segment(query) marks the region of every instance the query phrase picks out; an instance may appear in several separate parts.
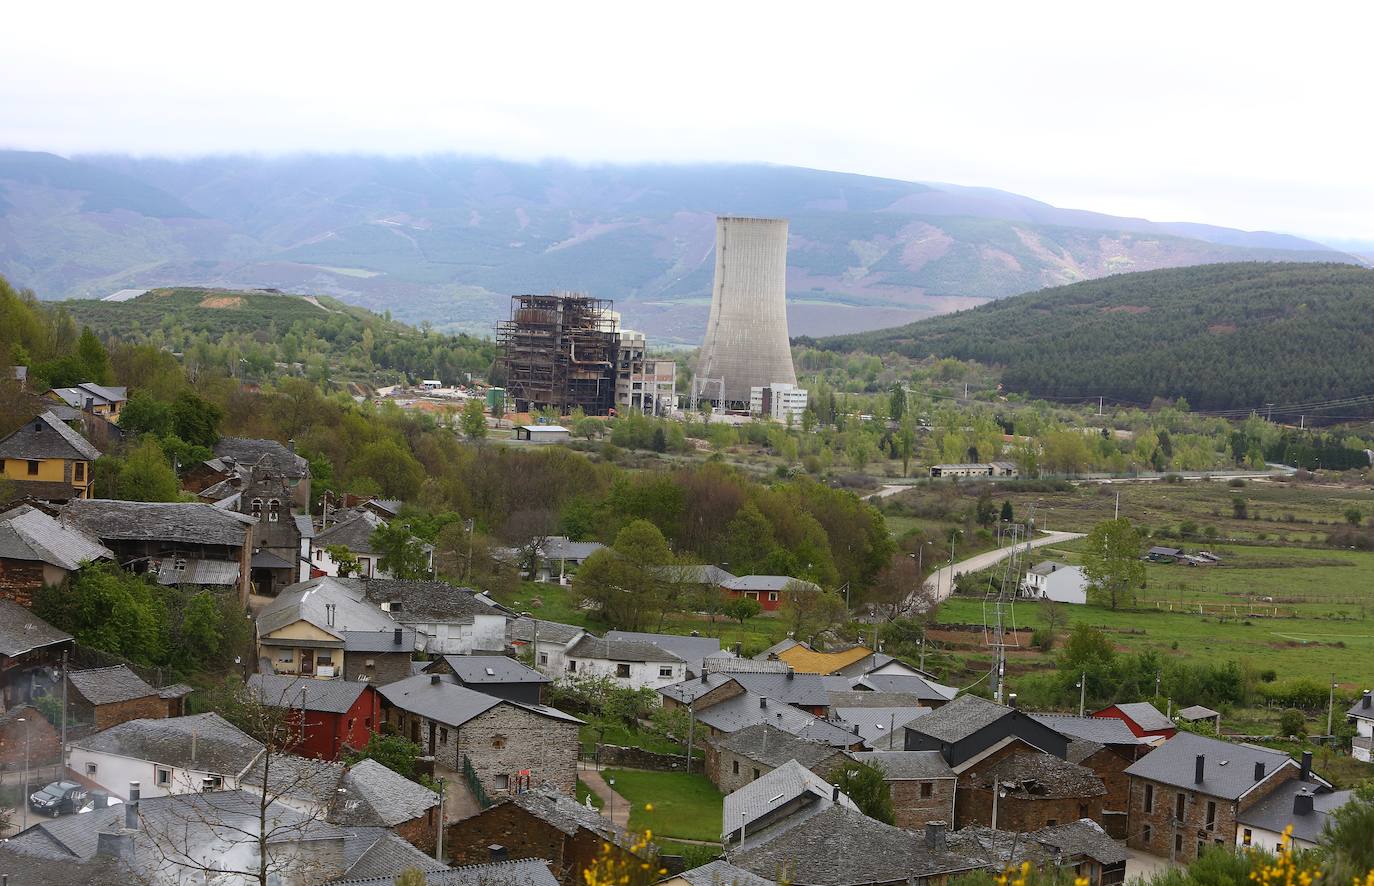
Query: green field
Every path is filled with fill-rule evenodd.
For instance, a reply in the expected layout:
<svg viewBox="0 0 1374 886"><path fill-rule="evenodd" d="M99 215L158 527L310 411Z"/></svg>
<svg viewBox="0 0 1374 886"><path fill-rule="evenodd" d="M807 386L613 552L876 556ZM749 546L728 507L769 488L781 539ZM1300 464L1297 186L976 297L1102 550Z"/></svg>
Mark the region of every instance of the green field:
<svg viewBox="0 0 1374 886"><path fill-rule="evenodd" d="M614 790L631 803L630 826L634 831L650 830L657 836L693 840L716 841L720 840L723 797L704 775L619 769L609 769L602 772L604 779L614 779ZM645 811L648 805L652 805L652 811Z"/></svg>

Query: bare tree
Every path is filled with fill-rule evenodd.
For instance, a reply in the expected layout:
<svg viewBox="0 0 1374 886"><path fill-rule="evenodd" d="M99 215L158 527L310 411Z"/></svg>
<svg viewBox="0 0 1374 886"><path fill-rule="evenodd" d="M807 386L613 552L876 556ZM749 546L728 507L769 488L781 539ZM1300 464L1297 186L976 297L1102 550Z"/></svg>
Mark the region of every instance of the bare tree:
<svg viewBox="0 0 1374 886"><path fill-rule="evenodd" d="M549 539L556 531L557 515L550 509L528 509L513 512L502 527L501 537L517 548L520 571L532 580L537 573L540 559Z"/></svg>
<svg viewBox="0 0 1374 886"><path fill-rule="evenodd" d="M140 816L141 833L154 852L151 865L140 866L149 885L183 882L188 875L208 884L305 884L342 874L341 859L326 846L333 831L321 826L337 787L338 771L326 764L292 755L290 750L301 745L307 725L303 693L309 692L309 680L295 681L271 697L247 687L237 689L225 703L220 713L262 745L262 750L237 790L221 790L218 784L173 783L170 796L144 803Z"/></svg>
<svg viewBox="0 0 1374 886"><path fill-rule="evenodd" d="M934 591L925 585L926 575L921 572L915 559L905 553L898 551L893 555L868 592L868 602L876 615L890 622L909 612L925 612L931 609L935 601Z"/></svg>

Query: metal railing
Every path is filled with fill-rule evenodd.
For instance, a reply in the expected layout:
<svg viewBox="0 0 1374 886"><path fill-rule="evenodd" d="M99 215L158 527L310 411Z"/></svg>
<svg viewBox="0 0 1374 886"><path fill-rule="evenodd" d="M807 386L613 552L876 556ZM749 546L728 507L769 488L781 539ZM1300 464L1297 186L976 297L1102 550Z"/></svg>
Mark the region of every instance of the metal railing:
<svg viewBox="0 0 1374 886"><path fill-rule="evenodd" d="M474 797L483 809L490 807L492 803L475 771L468 756L464 755L462 763L462 773Z"/></svg>

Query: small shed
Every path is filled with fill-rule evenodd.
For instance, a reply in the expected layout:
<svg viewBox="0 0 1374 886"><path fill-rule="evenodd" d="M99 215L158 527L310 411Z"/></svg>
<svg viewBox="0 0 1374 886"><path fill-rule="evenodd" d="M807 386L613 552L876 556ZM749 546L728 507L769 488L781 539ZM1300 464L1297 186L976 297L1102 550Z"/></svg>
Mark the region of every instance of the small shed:
<svg viewBox="0 0 1374 886"><path fill-rule="evenodd" d="M1211 723L1217 735L1221 732L1221 713L1201 705L1194 705L1180 710L1177 715L1178 719L1185 722L1194 723L1207 721Z"/></svg>
<svg viewBox="0 0 1374 886"><path fill-rule="evenodd" d="M515 427L515 439L540 444L565 442L571 439L571 433L569 429L558 425L524 425Z"/></svg>

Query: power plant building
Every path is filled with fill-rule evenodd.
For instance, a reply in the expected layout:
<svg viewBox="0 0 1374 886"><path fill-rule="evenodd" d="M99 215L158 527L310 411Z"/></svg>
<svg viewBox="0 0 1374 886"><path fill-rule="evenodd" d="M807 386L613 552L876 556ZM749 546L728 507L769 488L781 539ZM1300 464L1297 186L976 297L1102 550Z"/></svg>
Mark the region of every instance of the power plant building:
<svg viewBox="0 0 1374 886"><path fill-rule="evenodd" d="M788 220L735 217L717 217L715 278L706 333L693 382L693 403L705 400L722 409L745 410L750 409L752 388L791 386L797 383L789 343L785 300Z"/></svg>
<svg viewBox="0 0 1374 886"><path fill-rule="evenodd" d="M517 413L549 408L564 415L579 407L588 415L605 415L615 406L616 384L616 362L619 356L618 318L610 301L569 293L544 295L520 295L512 297L510 319L497 326L497 343L507 376L506 391Z"/></svg>

